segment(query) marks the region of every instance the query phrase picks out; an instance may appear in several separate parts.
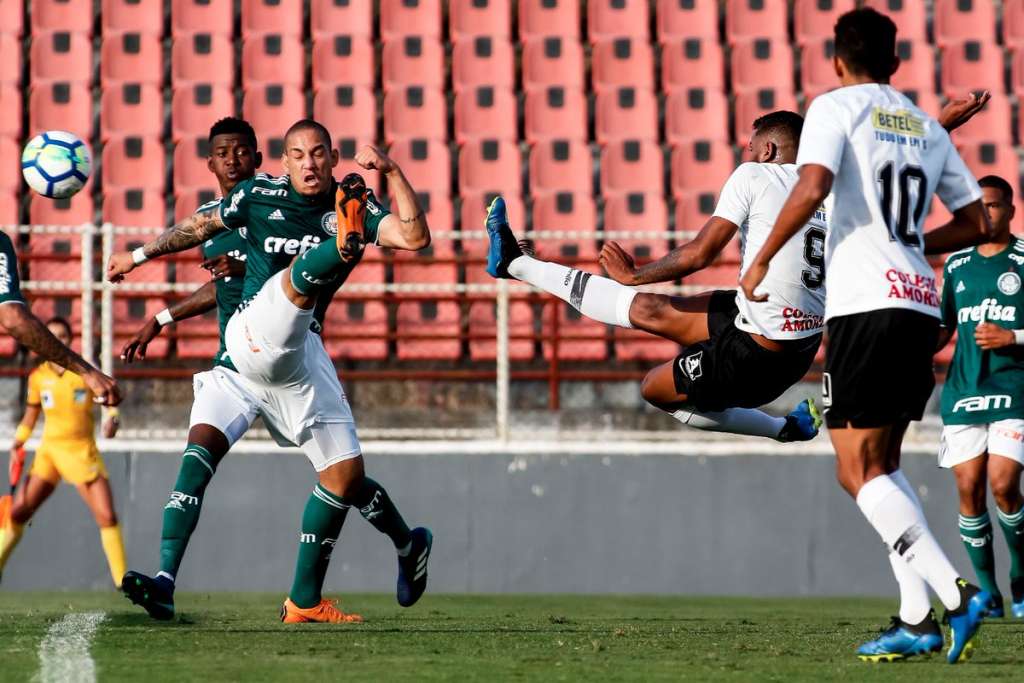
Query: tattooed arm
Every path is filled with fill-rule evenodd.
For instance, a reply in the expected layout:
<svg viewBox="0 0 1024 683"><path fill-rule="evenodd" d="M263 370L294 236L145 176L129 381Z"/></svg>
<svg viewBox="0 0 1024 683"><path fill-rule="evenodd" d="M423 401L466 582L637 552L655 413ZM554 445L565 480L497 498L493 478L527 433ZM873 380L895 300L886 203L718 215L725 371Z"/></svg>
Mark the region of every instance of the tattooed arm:
<svg viewBox="0 0 1024 683"><path fill-rule="evenodd" d="M112 255L107 266L107 279L111 282L119 282L138 265L146 260L157 258L164 255L183 251L201 244L218 232L224 230L225 226L218 211L211 211L193 214L170 228L155 239L141 247L146 259L137 261L132 252L119 252Z"/></svg>

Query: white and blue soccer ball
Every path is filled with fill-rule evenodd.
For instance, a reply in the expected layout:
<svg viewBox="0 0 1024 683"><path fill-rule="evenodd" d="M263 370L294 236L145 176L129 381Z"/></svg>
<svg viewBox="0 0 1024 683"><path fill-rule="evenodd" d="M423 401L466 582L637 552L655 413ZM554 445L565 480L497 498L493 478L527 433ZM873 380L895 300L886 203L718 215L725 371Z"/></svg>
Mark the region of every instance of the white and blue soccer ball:
<svg viewBox="0 0 1024 683"><path fill-rule="evenodd" d="M22 156L22 173L28 185L36 192L48 198L64 198L72 196L80 190L88 180L92 168L91 154L87 145L74 134L64 131L46 131L36 136L26 144Z"/></svg>

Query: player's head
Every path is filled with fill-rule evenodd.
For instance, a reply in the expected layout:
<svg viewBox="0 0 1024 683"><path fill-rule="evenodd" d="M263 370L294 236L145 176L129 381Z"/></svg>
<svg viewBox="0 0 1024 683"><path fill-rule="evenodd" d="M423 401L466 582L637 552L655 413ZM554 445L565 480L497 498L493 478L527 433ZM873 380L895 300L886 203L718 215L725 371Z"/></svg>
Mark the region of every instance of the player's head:
<svg viewBox="0 0 1024 683"><path fill-rule="evenodd" d="M992 225L992 241L1003 239L1010 231L1010 225L1015 213L1015 208L1013 202L1013 188L1004 178L994 175L988 175L981 178L978 182L982 189L982 201Z"/></svg>
<svg viewBox="0 0 1024 683"><path fill-rule="evenodd" d="M286 133L282 163L286 172L290 177L292 186L299 194L313 196L329 190L332 185L332 171L339 161L338 152L333 149L330 133L323 125L311 119L302 119L291 126Z"/></svg>
<svg viewBox="0 0 1024 683"><path fill-rule="evenodd" d="M256 170L262 163L262 156L258 149L256 134L251 125L245 120L232 117L227 117L219 120L211 127L208 140L209 145L208 168L217 178L222 194L226 195L238 182L253 177Z"/></svg>
<svg viewBox="0 0 1024 683"><path fill-rule="evenodd" d="M781 110L761 116L753 122L753 130L748 146L750 160L761 163L795 163L798 145L803 125L803 117L794 112Z"/></svg>
<svg viewBox="0 0 1024 683"><path fill-rule="evenodd" d="M66 346L70 345L72 336L72 329L69 321L60 316L56 316L49 319L45 324L48 329L60 342Z"/></svg>
<svg viewBox="0 0 1024 683"><path fill-rule="evenodd" d="M840 16L835 26L835 46L834 67L843 85L867 82L887 83L900 64L896 51L896 26L890 18L870 8L863 8L850 11Z"/></svg>

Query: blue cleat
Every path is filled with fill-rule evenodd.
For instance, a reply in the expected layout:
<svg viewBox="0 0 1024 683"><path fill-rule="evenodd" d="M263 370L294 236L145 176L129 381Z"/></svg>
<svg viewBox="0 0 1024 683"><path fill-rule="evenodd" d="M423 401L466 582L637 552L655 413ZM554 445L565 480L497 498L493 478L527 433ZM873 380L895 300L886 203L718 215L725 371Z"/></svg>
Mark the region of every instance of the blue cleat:
<svg viewBox="0 0 1024 683"><path fill-rule="evenodd" d="M1024 619L1024 577L1011 578L1011 592L1012 596L1011 609L1012 616L1017 619Z"/></svg>
<svg viewBox="0 0 1024 683"><path fill-rule="evenodd" d="M511 262L523 254L509 226L505 202L502 197L498 196L489 205L485 222L485 227L489 240L488 260L486 270L493 278L514 279L508 272L508 267Z"/></svg>
<svg viewBox="0 0 1024 683"><path fill-rule="evenodd" d="M1024 601L1019 602L1013 602L1011 609L1012 616L1017 619L1024 619Z"/></svg>
<svg viewBox="0 0 1024 683"><path fill-rule="evenodd" d="M171 620L174 616L173 584L168 580L155 579L143 574L131 570L126 572L122 580L121 590L132 603L143 607L152 618L159 620Z"/></svg>
<svg viewBox="0 0 1024 683"><path fill-rule="evenodd" d="M786 422L776 439L781 442L794 442L811 440L819 433L819 429L822 423L822 419L813 399L805 399L793 411L786 416Z"/></svg>
<svg viewBox="0 0 1024 683"><path fill-rule="evenodd" d="M972 641L977 633L990 607L991 595L961 578L957 580L961 596L961 605L954 610L947 610L943 620L949 625L951 642L947 655L947 661L952 664L964 661L972 655L973 647Z"/></svg>
<svg viewBox="0 0 1024 683"><path fill-rule="evenodd" d="M992 595L988 607L985 618L990 619L1000 619L1005 618L1004 600L1001 595Z"/></svg>
<svg viewBox="0 0 1024 683"><path fill-rule="evenodd" d="M398 557L399 571L397 586L397 602L404 607L409 607L416 603L425 591L427 580L427 565L432 546L432 533L427 529L420 526L411 531L411 547L408 555Z"/></svg>
<svg viewBox="0 0 1024 683"><path fill-rule="evenodd" d="M920 623L916 625L907 624L894 616L889 627L881 632L879 637L860 646L857 651L858 658L862 661L874 663L896 661L919 655L928 655L941 651L943 643L943 639L939 625L935 618L934 611L930 611L927 617Z"/></svg>

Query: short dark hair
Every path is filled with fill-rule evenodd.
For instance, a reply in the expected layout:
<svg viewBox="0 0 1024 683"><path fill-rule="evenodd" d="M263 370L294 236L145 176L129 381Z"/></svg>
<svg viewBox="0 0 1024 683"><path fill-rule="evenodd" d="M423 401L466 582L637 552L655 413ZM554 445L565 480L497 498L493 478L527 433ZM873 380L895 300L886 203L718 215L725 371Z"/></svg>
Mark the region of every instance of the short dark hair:
<svg viewBox="0 0 1024 683"><path fill-rule="evenodd" d="M803 117L799 114L791 111L779 110L764 115L756 119L753 123L753 130L756 135L774 133L789 137L795 145L799 142L804 121Z"/></svg>
<svg viewBox="0 0 1024 683"><path fill-rule="evenodd" d="M328 149L332 148L332 141L331 136L327 128L318 122L312 119L301 119L290 126L285 135L285 141L295 133L305 130L312 130L317 132L324 140Z"/></svg>
<svg viewBox="0 0 1024 683"><path fill-rule="evenodd" d="M896 53L896 26L890 18L870 8L863 8L850 11L840 16L835 26L835 53L853 72L868 76L877 81L887 81L895 71L898 65Z"/></svg>
<svg viewBox="0 0 1024 683"><path fill-rule="evenodd" d="M208 141L212 143L214 137L220 135L232 134L241 136L251 144L254 152L258 150L258 143L256 134L253 128L248 122L243 119L232 117L225 117L216 121L210 129L209 134Z"/></svg>
<svg viewBox="0 0 1024 683"><path fill-rule="evenodd" d="M995 175L987 175L979 179L978 183L981 188L988 187L995 188L1001 191L1004 199L1009 205L1013 203L1014 192L1010 183L1003 178Z"/></svg>
<svg viewBox="0 0 1024 683"><path fill-rule="evenodd" d="M48 328L51 325L58 325L64 327L68 337L73 337L73 331L70 322L66 318L59 316L54 316L47 320L45 324Z"/></svg>

